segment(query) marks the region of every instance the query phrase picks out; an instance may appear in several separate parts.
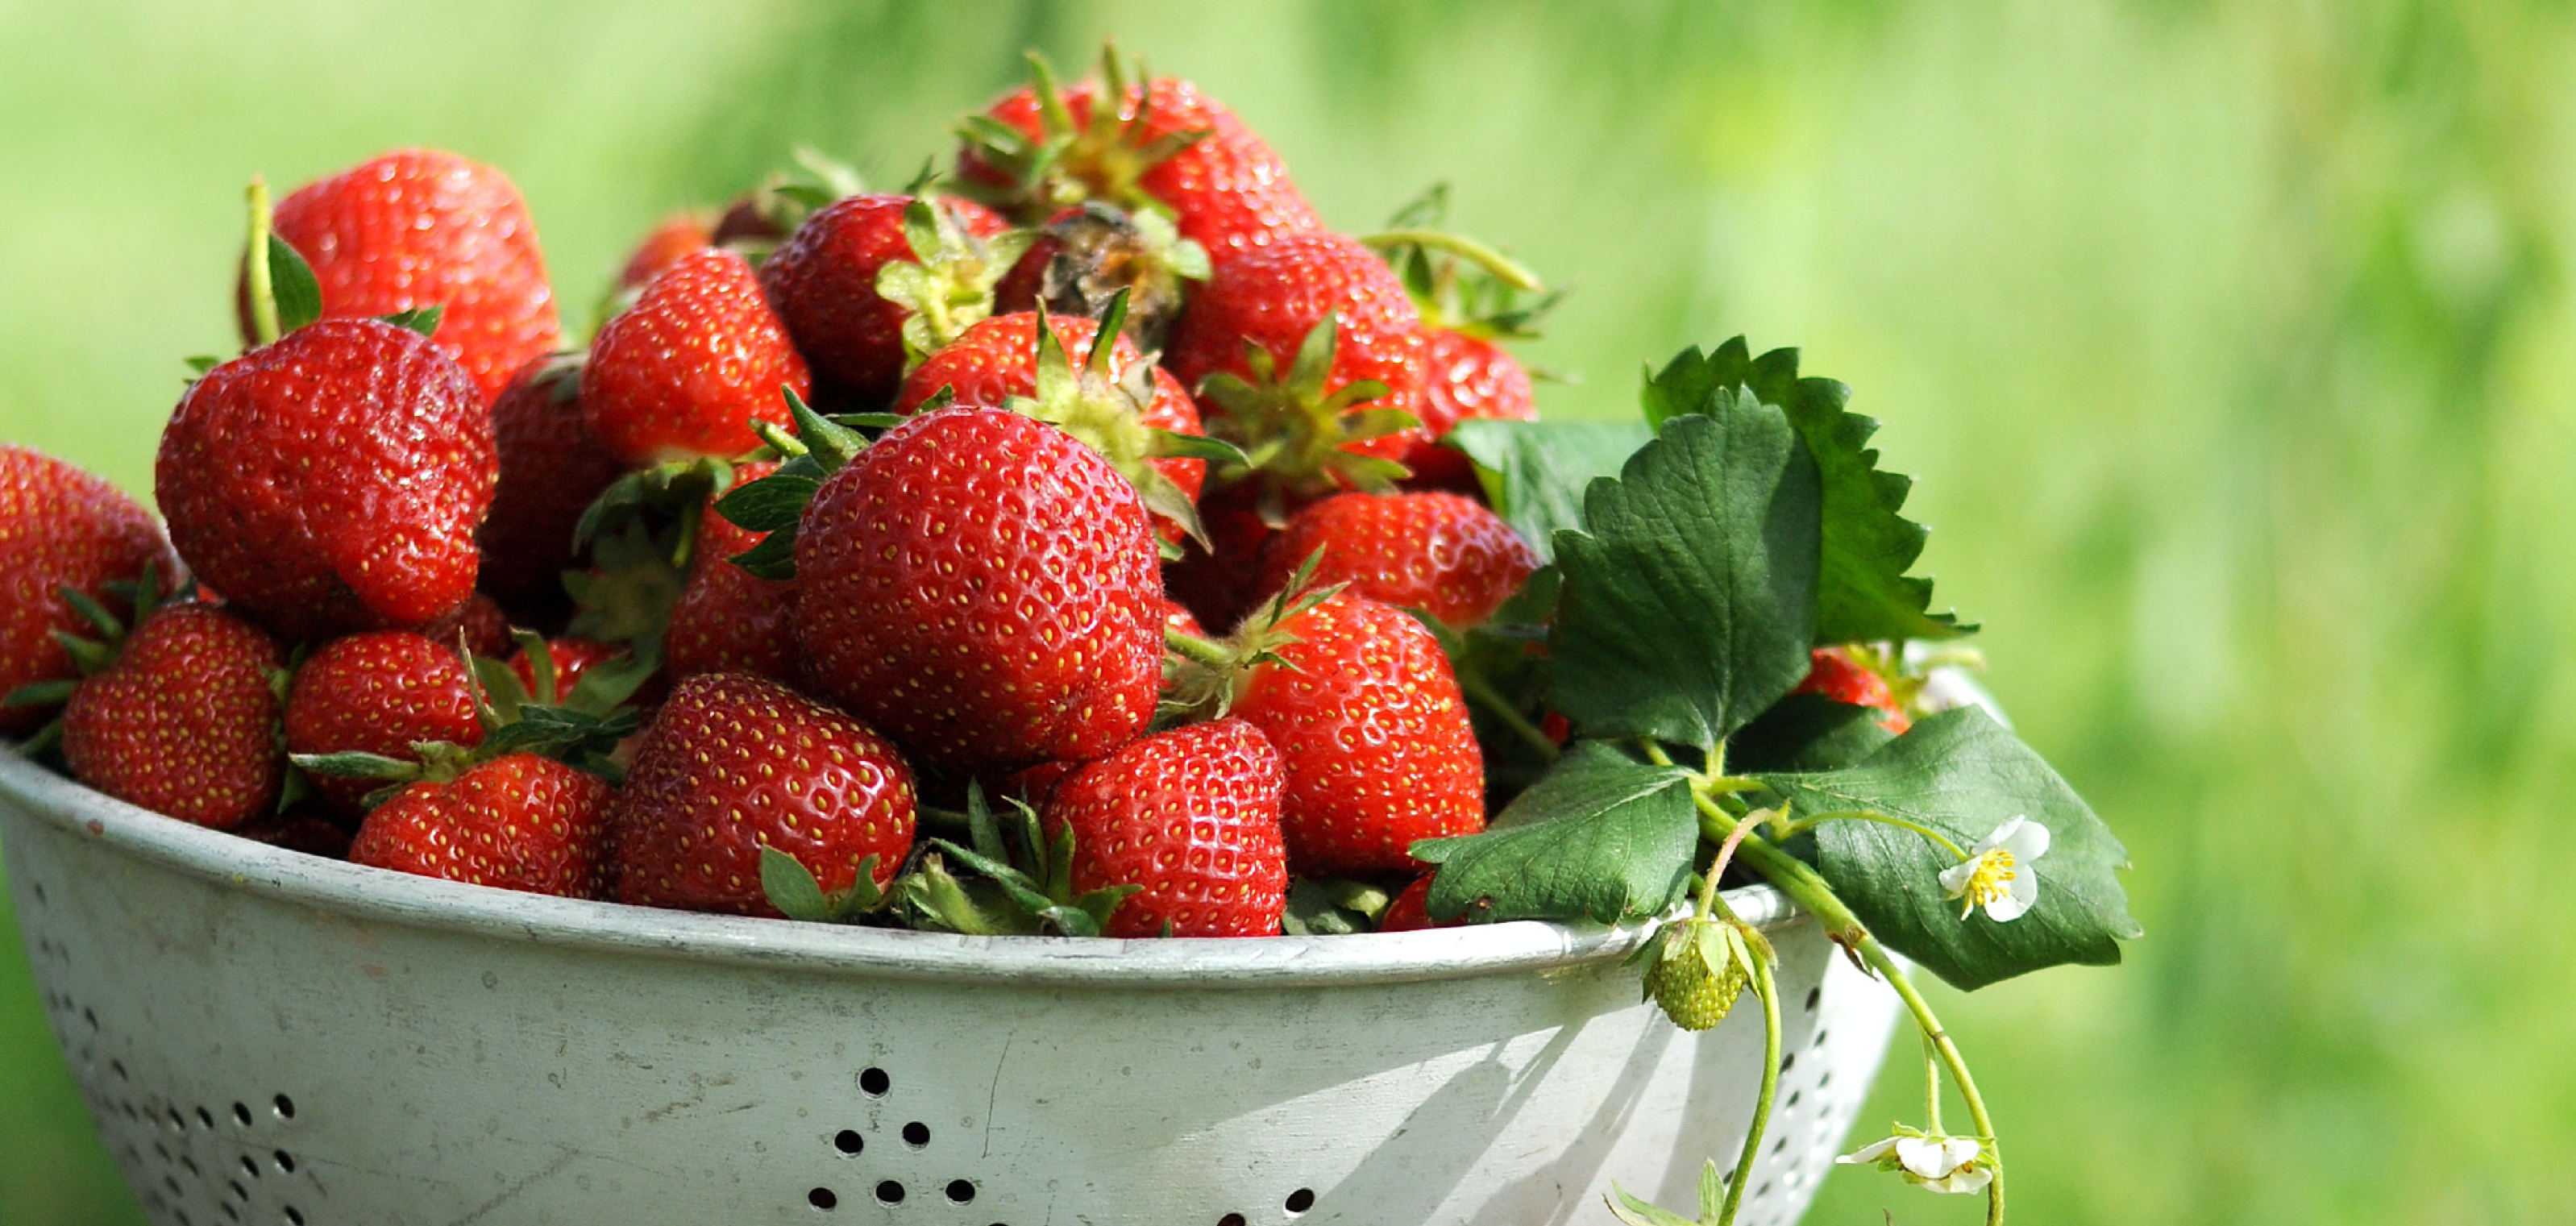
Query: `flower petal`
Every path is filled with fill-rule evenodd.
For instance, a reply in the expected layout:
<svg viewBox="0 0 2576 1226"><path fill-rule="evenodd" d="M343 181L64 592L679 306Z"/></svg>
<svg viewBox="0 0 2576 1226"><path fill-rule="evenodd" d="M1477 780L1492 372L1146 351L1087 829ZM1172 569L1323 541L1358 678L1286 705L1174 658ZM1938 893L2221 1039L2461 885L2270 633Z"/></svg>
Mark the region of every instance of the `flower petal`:
<svg viewBox="0 0 2576 1226"><path fill-rule="evenodd" d="M1992 1181L1992 1169L1982 1164L1958 1170L1938 1179L1920 1181L1920 1185L1933 1192L1951 1194L1973 1194L1981 1191Z"/></svg>
<svg viewBox="0 0 2576 1226"><path fill-rule="evenodd" d="M1949 1138L1942 1143L1943 1158L1949 1170L1954 1172L1977 1158L1982 1151L1981 1142L1971 1138Z"/></svg>
<svg viewBox="0 0 2576 1226"><path fill-rule="evenodd" d="M1945 897L1955 898L1961 896L1982 862L1981 854L1942 870L1938 875L1938 880L1945 891Z"/></svg>
<svg viewBox="0 0 2576 1226"><path fill-rule="evenodd" d="M1837 1164L1870 1164L1876 1162L1898 1144L1899 1138L1890 1137L1879 1140L1852 1153L1838 1156L1835 1160Z"/></svg>
<svg viewBox="0 0 2576 1226"><path fill-rule="evenodd" d="M2025 871L2015 877L2005 893L1988 901L1984 906L1989 919L1998 923L2009 922L2026 913L2033 904L2037 895L2036 882ZM2024 882L2031 883L2025 888Z"/></svg>
<svg viewBox="0 0 2576 1226"><path fill-rule="evenodd" d="M1936 1140L1923 1138L1899 1138L1896 1143L1896 1152L1900 1163L1906 1170L1923 1179L1939 1179L1951 1173L1956 1164L1947 1162L1944 1143Z"/></svg>
<svg viewBox="0 0 2576 1226"><path fill-rule="evenodd" d="M2025 816L2017 815L1999 824L1984 838L1977 843L1972 850L1972 856L1979 856L1999 846L2004 846L2017 834L2027 821Z"/></svg>
<svg viewBox="0 0 2576 1226"><path fill-rule="evenodd" d="M2051 834L2043 824L2018 817L2013 820L2014 829L2007 835L1999 828L1998 832L2003 847L2012 854L2017 862L2027 864L2045 855L2051 844Z"/></svg>

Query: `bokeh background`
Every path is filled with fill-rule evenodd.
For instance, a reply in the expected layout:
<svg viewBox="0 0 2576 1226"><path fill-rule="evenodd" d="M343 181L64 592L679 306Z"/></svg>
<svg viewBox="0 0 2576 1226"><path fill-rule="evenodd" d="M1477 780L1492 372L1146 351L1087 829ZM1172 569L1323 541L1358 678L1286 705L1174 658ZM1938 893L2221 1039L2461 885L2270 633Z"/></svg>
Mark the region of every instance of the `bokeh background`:
<svg viewBox="0 0 2576 1226"><path fill-rule="evenodd" d="M1542 392L1544 411L1573 418L1627 412L1642 364L1741 332L1855 385L1893 468L1914 473L1941 600L1984 622L1993 682L2027 732L2130 841L2143 940L2121 970L2065 970L1938 1002L1983 1073L2010 1150L2017 1220L2033 1223L2509 1223L2576 1218L2576 947L2567 633L2576 574L2576 336L2563 266L2576 221L2576 23L2565 4L2471 0L1976 0L894 4L865 0L380 4L330 0L0 4L0 438L53 450L141 491L187 355L227 349L241 182L256 170L287 186L406 142L445 145L506 167L530 199L567 304L591 302L633 238L674 205L718 202L807 142L899 183L945 146L944 123L1013 80L1024 46L1079 63L1107 33L1226 99L1273 140L1330 221L1364 230L1435 179L1454 184L1455 220L1579 289L1531 357L1583 378ZM0 1221L19 1226L139 1221L92 1137L10 933L0 937ZM1976 1206L1847 1170L1829 1182L1813 1222L1970 1222ZM1911 1117L1902 1061L1864 1122Z"/></svg>

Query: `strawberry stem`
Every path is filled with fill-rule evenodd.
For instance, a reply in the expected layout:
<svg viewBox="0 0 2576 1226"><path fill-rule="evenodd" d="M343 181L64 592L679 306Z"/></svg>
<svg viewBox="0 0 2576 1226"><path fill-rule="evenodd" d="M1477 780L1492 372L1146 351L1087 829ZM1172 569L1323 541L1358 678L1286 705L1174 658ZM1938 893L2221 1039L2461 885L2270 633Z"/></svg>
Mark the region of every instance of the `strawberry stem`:
<svg viewBox="0 0 2576 1226"><path fill-rule="evenodd" d="M1482 242L1443 231L1419 228L1393 229L1363 237L1360 241L1372 248L1382 250L1412 246L1447 253L1466 260L1515 288L1528 292L1542 292L1544 287L1537 274Z"/></svg>
<svg viewBox="0 0 2576 1226"><path fill-rule="evenodd" d="M249 208L249 240L245 254L248 295L252 314L254 338L257 345L264 346L275 342L280 336L279 315L268 255L274 215L264 177L253 175L247 189Z"/></svg>

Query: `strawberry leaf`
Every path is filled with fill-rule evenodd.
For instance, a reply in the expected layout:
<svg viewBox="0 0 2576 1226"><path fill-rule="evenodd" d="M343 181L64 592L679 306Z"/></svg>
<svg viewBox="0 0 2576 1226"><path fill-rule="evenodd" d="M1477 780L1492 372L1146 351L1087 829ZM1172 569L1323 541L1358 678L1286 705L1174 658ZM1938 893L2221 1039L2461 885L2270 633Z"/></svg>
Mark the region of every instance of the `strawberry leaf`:
<svg viewBox="0 0 2576 1226"><path fill-rule="evenodd" d="M305 327L322 318L323 302L318 280L311 267L290 243L273 232L268 235L267 258L271 290L276 306L280 335Z"/></svg>
<svg viewBox="0 0 2576 1226"><path fill-rule="evenodd" d="M1586 495L1582 530L1558 530L1554 546L1564 580L1550 637L1550 684L1555 706L1587 737L1648 737L1709 750L1790 691L1808 672L1818 544L1817 471L1780 410L1737 390L1712 395L1706 413L1675 417L1625 464L1618 478L1595 481Z"/></svg>
<svg viewBox="0 0 2576 1226"><path fill-rule="evenodd" d="M1716 395L1747 386L1764 402L1781 408L1813 454L1822 481L1824 526L1813 639L1825 643L1953 638L1975 631L1975 625L1960 625L1952 613L1928 614L1933 581L1905 574L1924 548L1928 530L1898 514L1912 486L1909 477L1877 470L1878 452L1865 446L1879 422L1844 410L1852 389L1832 379L1798 376L1798 350L1783 347L1753 358L1743 337L1736 337L1709 355L1690 348L1649 379L1642 399L1648 420L1658 426L1674 416L1705 412Z"/></svg>
<svg viewBox="0 0 2576 1226"><path fill-rule="evenodd" d="M716 502L715 508L725 519L748 531L765 533L795 528L805 508L819 488L820 481L813 477L780 473L759 479L732 489Z"/></svg>
<svg viewBox="0 0 2576 1226"><path fill-rule="evenodd" d="M1652 429L1637 423L1563 423L1475 419L1458 423L1446 437L1447 444L1465 452L1476 465L1489 502L1545 560L1552 556L1556 530L1580 527L1585 492L1596 477L1616 476L1625 460L1654 437Z"/></svg>
<svg viewBox="0 0 2576 1226"><path fill-rule="evenodd" d="M793 856L774 847L763 844L760 854L760 877L767 900L789 919L814 923L829 922L832 917L832 909L813 874Z"/></svg>
<svg viewBox="0 0 2576 1226"><path fill-rule="evenodd" d="M1425 903L1430 916L1444 921L1476 910L1481 918L1615 921L1659 914L1682 898L1700 835L1685 771L1638 762L1607 742L1576 744L1546 774L1505 808L1483 834L1415 842L1410 854L1440 866Z"/></svg>
<svg viewBox="0 0 2576 1226"><path fill-rule="evenodd" d="M1847 767L1864 760L1895 737L1878 722L1887 717L1883 711L1836 701L1818 694L1792 694L1736 733L1729 740L1726 760L1733 771L1819 771Z"/></svg>
<svg viewBox="0 0 2576 1226"><path fill-rule="evenodd" d="M433 305L425 307L413 308L380 317L383 322L412 331L425 338L433 336L438 329L444 310L444 305Z"/></svg>
<svg viewBox="0 0 2576 1226"><path fill-rule="evenodd" d="M2128 865L2128 852L2079 796L2039 756L1978 708L1935 713L1855 766L1838 771L1758 775L1803 821L1838 812L1873 812L1931 827L1967 850L2006 820L2020 815L2047 828L2051 841L2045 854L2027 864L2041 883L2034 907L2014 920L1999 923L1978 910L1963 918L1961 901L1946 896L1937 875L1958 862L1949 852L1916 832L1876 822L1828 819L1815 828L1817 870L1879 939L1964 990L2061 963L2113 965L2122 959L2117 941L2141 935L2115 873Z"/></svg>

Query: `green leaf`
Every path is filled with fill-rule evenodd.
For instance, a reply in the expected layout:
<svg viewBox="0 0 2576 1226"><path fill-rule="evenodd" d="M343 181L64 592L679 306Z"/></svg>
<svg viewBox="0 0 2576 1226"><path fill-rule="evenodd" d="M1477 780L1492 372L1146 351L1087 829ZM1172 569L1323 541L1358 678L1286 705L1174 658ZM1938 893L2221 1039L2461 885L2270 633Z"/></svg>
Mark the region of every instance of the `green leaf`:
<svg viewBox="0 0 2576 1226"><path fill-rule="evenodd" d="M1383 888L1364 882L1334 879L1315 879L1300 876L1291 880L1282 927L1290 935L1344 935L1376 931L1378 919L1392 900Z"/></svg>
<svg viewBox="0 0 2576 1226"><path fill-rule="evenodd" d="M413 331L424 338L434 335L443 317L444 305L433 305L401 311L380 317L383 322Z"/></svg>
<svg viewBox="0 0 2576 1226"><path fill-rule="evenodd" d="M715 508L725 519L748 531L766 533L795 526L819 487L820 481L811 477L774 474L734 488L716 502Z"/></svg>
<svg viewBox="0 0 2576 1226"><path fill-rule="evenodd" d="M828 922L832 910L812 873L792 855L764 843L760 856L760 875L764 891L770 903L790 919L808 922Z"/></svg>
<svg viewBox="0 0 2576 1226"><path fill-rule="evenodd" d="M69 678L28 684L9 691L5 697L0 697L0 706L50 707L67 702L79 683Z"/></svg>
<svg viewBox="0 0 2576 1226"><path fill-rule="evenodd" d="M795 531L790 527L774 531L750 549L729 558L730 563L757 577L776 580L790 580L795 578Z"/></svg>
<svg viewBox="0 0 2576 1226"><path fill-rule="evenodd" d="M276 303L280 335L305 327L322 318L323 304L318 279L305 259L283 238L271 232L268 239L267 257L273 297Z"/></svg>
<svg viewBox="0 0 2576 1226"><path fill-rule="evenodd" d="M1458 423L1445 439L1475 462L1490 503L1545 560L1552 557L1555 531L1581 527L1584 495L1595 478L1617 475L1626 459L1654 438L1652 429L1638 423L1563 423L1476 419Z"/></svg>
<svg viewBox="0 0 2576 1226"><path fill-rule="evenodd" d="M1550 639L1553 703L1585 736L1644 737L1710 749L1791 690L1808 673L1818 529L1816 470L1779 410L1736 391L1712 399L1709 414L1672 418L1659 436L1629 459L1618 478L1595 481L1586 497L1583 529L1558 531L1554 542L1563 583Z"/></svg>
<svg viewBox="0 0 2576 1226"><path fill-rule="evenodd" d="M1516 798L1482 834L1417 842L1410 850L1415 857L1440 866L1425 904L1434 919L1453 919L1484 903L1484 914L1497 919L1534 918L1612 922L1661 914L1683 895L1699 835L1685 771L1637 762L1609 743L1583 742L1568 750L1548 773Z"/></svg>
<svg viewBox="0 0 2576 1226"><path fill-rule="evenodd" d="M224 359L210 355L193 355L182 359L195 376L202 376L223 363Z"/></svg>
<svg viewBox="0 0 2576 1226"><path fill-rule="evenodd" d="M1815 829L1818 871L1879 939L1964 990L2061 963L2105 965L2120 962L2119 940L2141 936L2116 875L2129 862L2125 849L2080 797L2039 756L1979 709L1967 707L1932 715L1858 765L1839 771L1759 775L1803 820L1834 812L1870 811L1937 829L1966 851L2011 817L2023 816L2048 828L2049 850L2029 865L2041 882L2032 910L2009 922L1996 923L1979 910L1962 919L1960 901L1945 897L1936 876L1958 861L1915 831L1862 820L1828 820Z"/></svg>
<svg viewBox="0 0 2576 1226"><path fill-rule="evenodd" d="M1821 643L1950 638L1973 632L1976 626L1958 624L1954 613L1928 614L1932 580L1905 575L1924 547L1928 530L1898 514L1910 491L1911 478L1877 470L1878 453L1865 445L1880 423L1845 410L1852 389L1832 379L1798 376L1799 351L1783 347L1753 358L1743 337L1737 337L1706 356L1690 348L1649 379L1642 397L1647 419L1658 425L1676 415L1705 412L1715 396L1733 388L1749 386L1762 401L1782 409L1815 458L1822 484L1824 520L1814 639Z"/></svg>
<svg viewBox="0 0 2576 1226"><path fill-rule="evenodd" d="M1731 773L1836 770L1859 763L1895 738L1879 721L1887 716L1877 709L1838 702L1818 694L1791 694L1736 733L1729 740L1727 760Z"/></svg>

